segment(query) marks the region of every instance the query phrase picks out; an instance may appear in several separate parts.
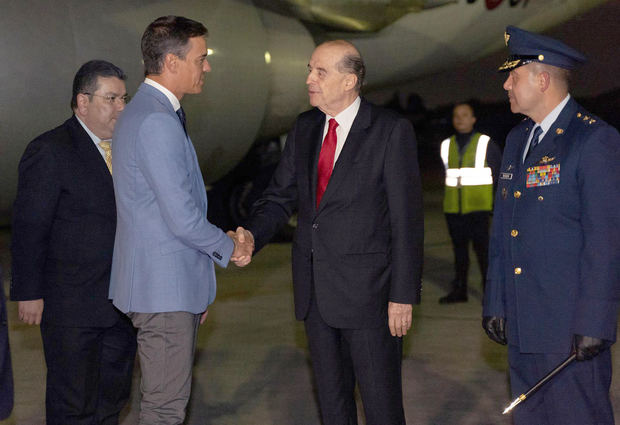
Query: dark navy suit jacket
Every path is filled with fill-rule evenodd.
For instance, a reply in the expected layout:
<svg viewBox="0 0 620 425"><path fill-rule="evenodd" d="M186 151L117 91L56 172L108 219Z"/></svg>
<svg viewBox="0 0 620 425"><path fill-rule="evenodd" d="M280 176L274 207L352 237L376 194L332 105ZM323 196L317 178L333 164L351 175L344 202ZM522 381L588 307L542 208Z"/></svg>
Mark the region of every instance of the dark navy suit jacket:
<svg viewBox="0 0 620 425"><path fill-rule="evenodd" d="M315 108L300 115L288 136L281 160L269 186L255 206L249 228L255 236L256 248L260 249L271 237L279 225L284 223L294 211L298 211L298 223L292 248L292 262L296 318L301 321L306 317L311 298L315 296L323 320L331 326L339 328L371 328L386 325L388 301L414 304L419 302L421 281L423 242L423 217L420 180L415 137L411 123L397 115L362 100L358 111L320 204L316 207L317 162L322 142L326 114ZM314 284L315 294L310 291Z"/></svg>
<svg viewBox="0 0 620 425"><path fill-rule="evenodd" d="M490 260L483 315L506 317L508 341L525 353L569 353L574 333L615 341L618 304L620 297L620 138L617 130L586 111L571 98L545 136L522 163L522 153L534 123L528 118L514 128L508 135L501 168L495 204L490 247Z"/></svg>
<svg viewBox="0 0 620 425"><path fill-rule="evenodd" d="M11 299L15 301L44 298L43 322L60 326L108 327L116 323L120 314L108 299L108 293L116 224L116 211L112 179L104 160L88 134L74 116L58 127L39 136L28 145L19 165L18 193L13 208L12 239L12 270Z"/></svg>

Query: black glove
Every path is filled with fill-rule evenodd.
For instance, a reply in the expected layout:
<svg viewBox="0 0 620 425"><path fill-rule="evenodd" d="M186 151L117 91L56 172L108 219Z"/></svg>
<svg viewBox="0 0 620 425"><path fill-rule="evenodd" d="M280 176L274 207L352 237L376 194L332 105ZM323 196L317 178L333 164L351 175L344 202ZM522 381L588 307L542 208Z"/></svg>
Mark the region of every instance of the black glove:
<svg viewBox="0 0 620 425"><path fill-rule="evenodd" d="M608 341L603 339L575 334L574 337L574 349L576 354L576 358L578 361L589 360L593 358L601 352L608 348L612 344Z"/></svg>
<svg viewBox="0 0 620 425"><path fill-rule="evenodd" d="M494 341L500 344L505 345L507 344L507 340L505 334L505 320L503 317L489 316L484 316L482 322L482 326L489 338Z"/></svg>

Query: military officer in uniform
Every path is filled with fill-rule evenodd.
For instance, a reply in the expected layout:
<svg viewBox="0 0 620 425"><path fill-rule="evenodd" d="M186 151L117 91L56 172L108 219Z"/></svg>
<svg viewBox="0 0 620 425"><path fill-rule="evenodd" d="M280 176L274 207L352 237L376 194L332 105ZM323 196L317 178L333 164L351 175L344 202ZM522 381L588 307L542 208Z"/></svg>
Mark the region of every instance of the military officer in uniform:
<svg viewBox="0 0 620 425"><path fill-rule="evenodd" d="M508 345L511 388L514 397L525 391L573 352L577 353L577 359L514 411L514 424L519 425L614 425L614 420L609 395L611 379L611 357L609 347L615 340L618 304L620 293L620 188L620 135L617 130L585 110L570 96L568 84L571 69L586 60L582 54L559 41L509 26L505 37L511 56L499 69L509 73L503 87L508 93L512 112L527 116L507 137L500 173L491 234L489 266L483 313L483 327L492 340Z"/></svg>
<svg viewBox="0 0 620 425"><path fill-rule="evenodd" d="M498 176L501 159L501 150L489 137L474 130L476 119L473 107L467 103L459 103L454 106L452 121L456 133L442 142L440 150L446 173L444 197L444 211L452 243L455 261L455 275L450 293L440 298L439 303L446 304L468 301L469 243L471 240L477 258L484 288L488 264L489 220L493 202L493 188Z"/></svg>

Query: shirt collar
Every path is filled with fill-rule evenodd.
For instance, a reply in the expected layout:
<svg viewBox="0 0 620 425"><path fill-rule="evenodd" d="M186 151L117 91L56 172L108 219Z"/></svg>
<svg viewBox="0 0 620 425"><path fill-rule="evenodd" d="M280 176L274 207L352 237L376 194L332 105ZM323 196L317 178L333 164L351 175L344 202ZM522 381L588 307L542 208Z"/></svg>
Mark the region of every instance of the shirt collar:
<svg viewBox="0 0 620 425"><path fill-rule="evenodd" d="M547 132L559 116L561 112L570 99L570 94L566 94L568 95L545 117L539 125L543 131L542 135L546 134Z"/></svg>
<svg viewBox="0 0 620 425"><path fill-rule="evenodd" d="M155 88L164 94L168 99L172 105L175 111L176 111L181 107L180 102L176 96L172 92L162 85L155 81L149 78L145 78L144 83L149 85Z"/></svg>
<svg viewBox="0 0 620 425"><path fill-rule="evenodd" d="M358 96L353 102L352 104L335 116L331 116L326 113L326 122L329 122L329 119L334 118L338 124L341 129L348 133L358 112L361 102L361 98Z"/></svg>
<svg viewBox="0 0 620 425"><path fill-rule="evenodd" d="M75 117L80 124L87 133L94 143L97 144L102 140L92 132L78 116L74 114Z"/></svg>

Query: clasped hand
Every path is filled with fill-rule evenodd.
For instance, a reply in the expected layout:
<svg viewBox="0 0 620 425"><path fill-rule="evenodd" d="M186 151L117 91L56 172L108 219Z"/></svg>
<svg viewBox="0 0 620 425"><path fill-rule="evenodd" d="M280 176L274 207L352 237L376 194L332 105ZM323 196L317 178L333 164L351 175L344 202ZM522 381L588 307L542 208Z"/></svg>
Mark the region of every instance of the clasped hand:
<svg viewBox="0 0 620 425"><path fill-rule="evenodd" d="M236 232L228 231L227 234L234 242L234 248L231 259L238 267L243 267L247 265L251 262L252 256L254 249L254 238L252 233L242 227L238 227Z"/></svg>

